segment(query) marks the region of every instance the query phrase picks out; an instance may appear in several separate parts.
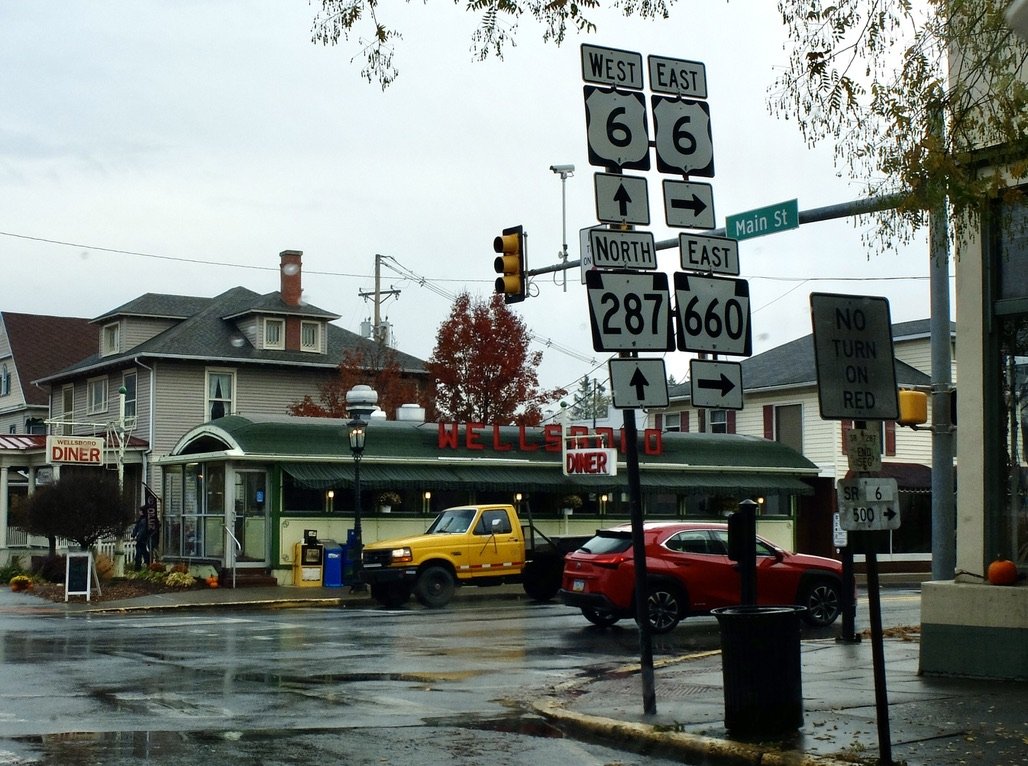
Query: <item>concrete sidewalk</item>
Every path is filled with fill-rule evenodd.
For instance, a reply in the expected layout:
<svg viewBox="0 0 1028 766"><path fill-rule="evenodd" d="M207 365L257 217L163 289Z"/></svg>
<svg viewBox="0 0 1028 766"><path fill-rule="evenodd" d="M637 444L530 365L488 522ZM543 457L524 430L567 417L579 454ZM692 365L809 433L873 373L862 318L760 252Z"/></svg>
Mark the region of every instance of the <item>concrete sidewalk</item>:
<svg viewBox="0 0 1028 766"><path fill-rule="evenodd" d="M657 713L643 714L642 686L638 665L562 685L535 703L535 711L578 736L614 740L633 750L657 749L680 756L687 763L822 765L878 763L882 748L876 710L871 641L866 638L860 643L839 643L830 638L801 641L803 725L793 735L761 743L730 736L724 725L725 705L720 651L655 658L654 681ZM931 678L918 675L919 635L907 633L884 640L890 749L893 763L911 766L974 763L984 766L1028 765L1028 683ZM134 598L123 601L85 602L81 596L59 604L24 594L0 590L0 612L78 615L206 608L372 607L374 603L366 593L352 593L349 588L280 587L199 589ZM525 598L519 586L461 590L458 599Z"/></svg>

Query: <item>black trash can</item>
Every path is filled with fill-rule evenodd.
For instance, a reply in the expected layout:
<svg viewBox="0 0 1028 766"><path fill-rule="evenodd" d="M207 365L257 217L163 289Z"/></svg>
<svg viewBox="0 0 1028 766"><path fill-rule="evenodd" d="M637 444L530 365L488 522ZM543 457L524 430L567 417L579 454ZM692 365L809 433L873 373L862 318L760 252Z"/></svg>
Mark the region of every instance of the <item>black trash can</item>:
<svg viewBox="0 0 1028 766"><path fill-rule="evenodd" d="M737 606L712 609L720 625L725 707L725 725L731 734L746 737L770 737L796 731L803 723L803 711L800 654L800 622L804 606Z"/></svg>

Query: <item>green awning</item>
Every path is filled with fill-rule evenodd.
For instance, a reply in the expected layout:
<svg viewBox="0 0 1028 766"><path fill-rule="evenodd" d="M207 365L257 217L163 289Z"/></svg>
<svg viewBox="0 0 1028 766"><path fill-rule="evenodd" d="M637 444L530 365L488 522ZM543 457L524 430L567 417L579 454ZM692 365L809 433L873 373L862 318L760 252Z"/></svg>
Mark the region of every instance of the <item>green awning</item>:
<svg viewBox="0 0 1028 766"><path fill-rule="evenodd" d="M533 465L413 465L361 463L361 483L366 489L465 490L487 487L491 490L518 492L543 491L547 492L604 491L627 486L627 475L623 469L617 476L565 476L558 465L550 468ZM808 484L795 477L773 474L745 474L674 471L641 471L640 480L644 493L671 492L681 494L743 494L755 491L782 491L797 494L812 494L813 490ZM353 487L355 466L351 463L283 463L282 468L298 484L307 489L322 490Z"/></svg>

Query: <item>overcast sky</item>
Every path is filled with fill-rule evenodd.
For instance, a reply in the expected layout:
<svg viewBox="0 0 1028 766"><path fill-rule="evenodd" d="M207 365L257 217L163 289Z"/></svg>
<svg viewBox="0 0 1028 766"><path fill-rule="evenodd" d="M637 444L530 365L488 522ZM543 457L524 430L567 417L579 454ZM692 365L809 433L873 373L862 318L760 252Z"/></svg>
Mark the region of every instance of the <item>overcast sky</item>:
<svg viewBox="0 0 1028 766"><path fill-rule="evenodd" d="M600 13L597 34L572 38L560 48L541 42L542 30L529 20L521 22L517 46L501 61L474 62L469 47L476 18L449 2L383 4L385 19L406 34L396 52L401 78L385 92L361 79L355 44L326 49L310 42L314 8L301 0L227 0L91 2L64 0L59 5L24 2L0 4L0 238L0 309L93 318L145 292L213 296L238 285L263 293L279 289L278 252L302 249L304 300L341 316L338 324L356 332L374 309L357 294L373 290L375 255L384 255L383 287L401 290L383 306L399 349L427 359L457 291L485 297L492 291L492 239L504 227L522 223L529 234L529 267L555 264L562 243L561 182L548 166L574 163L577 173L567 180L567 236L571 259L579 256L578 231L596 223L593 172L588 162L580 42L705 63L717 175L712 179L717 225L728 215L798 197L801 211L857 198L862 184L837 174L829 145L808 150L794 125L774 120L766 110L766 91L786 57L781 17L768 1L680 0L669 21L646 22ZM869 257L852 222L839 221L740 242L741 276L750 280L755 353L810 333L810 291L888 296L894 322L928 317L928 257L924 237L897 252ZM533 297L514 308L543 343L542 385L574 387L583 375L606 378L605 355L592 349L586 293L577 271L568 271L567 290L551 274L533 280ZM647 175L654 235L659 242L678 235L664 223L659 173ZM690 355L678 351L666 356L668 372L683 380ZM658 260L663 271L681 270L677 252L665 249Z"/></svg>

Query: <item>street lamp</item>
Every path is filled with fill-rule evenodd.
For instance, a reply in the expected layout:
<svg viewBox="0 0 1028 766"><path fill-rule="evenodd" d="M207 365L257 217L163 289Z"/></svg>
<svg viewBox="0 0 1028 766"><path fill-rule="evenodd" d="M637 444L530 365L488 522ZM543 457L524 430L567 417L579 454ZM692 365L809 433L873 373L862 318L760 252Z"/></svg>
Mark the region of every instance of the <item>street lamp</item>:
<svg viewBox="0 0 1028 766"><path fill-rule="evenodd" d="M347 391L346 398L349 412L354 418L348 422L350 448L354 461L354 566L353 570L354 582L351 591L363 590L362 573L362 552L363 548L360 467L365 445L367 423L361 419L362 414L370 417L379 396L370 386L358 385Z"/></svg>

